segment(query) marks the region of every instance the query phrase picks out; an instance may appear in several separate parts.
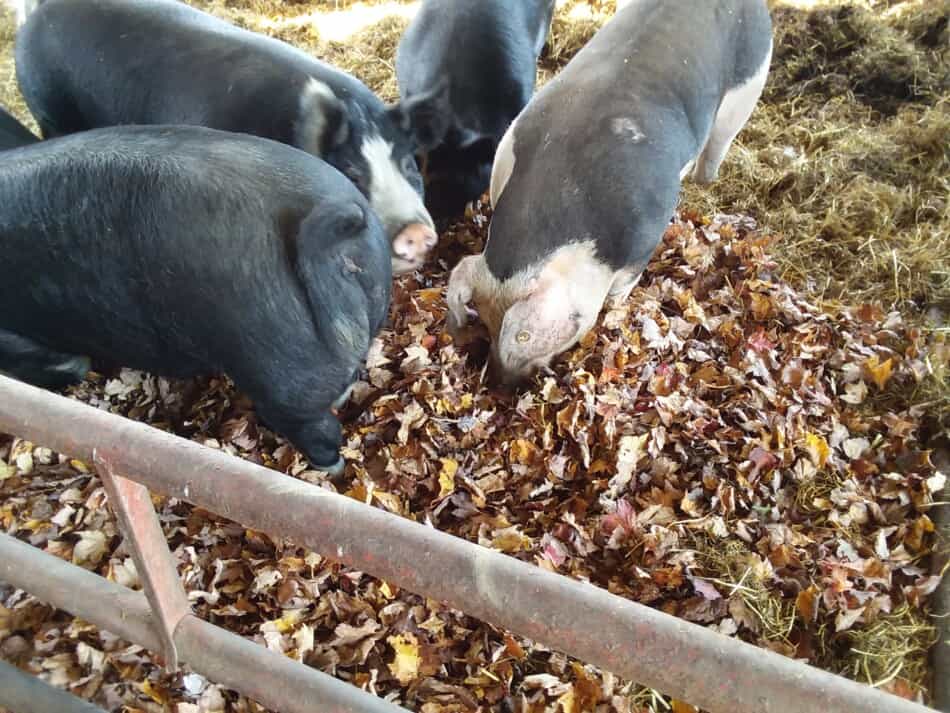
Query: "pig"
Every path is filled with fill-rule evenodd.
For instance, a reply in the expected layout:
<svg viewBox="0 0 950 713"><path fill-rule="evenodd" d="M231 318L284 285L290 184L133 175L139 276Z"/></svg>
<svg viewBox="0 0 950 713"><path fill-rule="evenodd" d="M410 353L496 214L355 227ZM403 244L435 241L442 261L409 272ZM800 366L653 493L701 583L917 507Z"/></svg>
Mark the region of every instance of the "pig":
<svg viewBox="0 0 950 713"><path fill-rule="evenodd" d="M418 268L437 241L433 220L424 205L422 180L414 156L416 141L410 121L417 104L427 101L425 95L389 108L359 80L278 40L247 31L174 0L47 0L30 16L16 38L16 72L21 91L45 138L89 129L124 124L187 124L255 135L284 142L320 157L343 172L367 197L391 239L393 268L398 274Z"/></svg>
<svg viewBox="0 0 950 713"><path fill-rule="evenodd" d="M4 109L0 106L0 151L14 148L36 142L38 138Z"/></svg>
<svg viewBox="0 0 950 713"><path fill-rule="evenodd" d="M344 398L388 312L392 275L386 232L365 198L339 171L309 154L269 139L193 126L129 126L90 130L11 149L0 154L0 242L4 247L4 279L0 281L0 372L42 387L59 388L82 379L93 362L109 367L125 366L175 378L225 373L252 399L262 421L289 439L318 469L340 473L341 424L330 410Z"/></svg>
<svg viewBox="0 0 950 713"><path fill-rule="evenodd" d="M494 152L507 127L529 101L535 85L537 62L550 30L556 0L425 0L401 39L396 53L396 71L402 102L414 105L413 132L418 137L421 153L429 155L430 163L427 179L427 205L437 218L452 217L488 189Z"/></svg>
<svg viewBox="0 0 950 713"><path fill-rule="evenodd" d="M493 164L490 191L493 213L484 253L463 258L451 273L447 293L447 329L456 333L467 321L472 303L492 339L491 362L496 376L503 384L517 385L581 339L592 328L605 301L625 301L651 257L674 212L682 180L689 174L700 184L713 181L734 138L750 116L764 87L772 52L771 20L764 0L631 0L608 22L550 83L543 87L504 133Z"/></svg>

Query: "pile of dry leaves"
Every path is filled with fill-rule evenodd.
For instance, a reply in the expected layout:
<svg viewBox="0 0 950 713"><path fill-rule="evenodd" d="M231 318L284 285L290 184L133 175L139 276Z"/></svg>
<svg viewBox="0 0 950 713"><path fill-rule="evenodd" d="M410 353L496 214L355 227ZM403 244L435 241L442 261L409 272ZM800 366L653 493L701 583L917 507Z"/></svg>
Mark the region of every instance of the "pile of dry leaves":
<svg viewBox="0 0 950 713"><path fill-rule="evenodd" d="M606 311L597 329L522 393L497 393L483 379L488 344L475 333L458 345L443 332L446 269L482 246L489 213L482 205L446 236L432 269L400 280L390 322L370 354L367 372L345 412L348 468L342 481L330 484L281 439L257 424L250 404L222 379L180 383L128 371L82 384L72 396L343 492L355 498L711 628L917 699L925 682L924 654L933 637L922 611L940 577L927 570L934 539L929 510L944 481L917 440L926 406L894 411L892 395L949 357L894 314L869 306L825 314L773 277L767 238L745 218L676 219L626 306ZM476 711L667 711L671 703L648 691L394 586L172 499L156 502L192 602L200 616L415 710L429 712ZM146 652L42 606L24 593L0 590L0 654L113 710L196 711L261 709L193 674L165 677ZM20 440L0 437L0 528L128 586L139 579L106 506L102 487L86 466ZM695 710L673 701L673 711Z"/></svg>

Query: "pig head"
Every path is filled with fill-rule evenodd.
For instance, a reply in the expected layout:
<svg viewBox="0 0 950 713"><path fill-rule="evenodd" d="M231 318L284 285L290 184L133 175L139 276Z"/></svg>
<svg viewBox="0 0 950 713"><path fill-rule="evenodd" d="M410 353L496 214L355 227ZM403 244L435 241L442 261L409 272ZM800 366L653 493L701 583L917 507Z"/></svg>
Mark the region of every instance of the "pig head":
<svg viewBox="0 0 950 713"><path fill-rule="evenodd" d="M547 259L502 281L493 275L483 255L471 255L460 261L450 276L447 293L448 312L447 327L450 334L457 334L474 314L486 325L491 338L491 367L493 376L503 384L513 386L529 378L537 369L548 367L554 357L572 347L594 326L605 299L610 295L625 297L634 283L627 271L616 271L597 258L594 243L587 241L562 246Z"/></svg>

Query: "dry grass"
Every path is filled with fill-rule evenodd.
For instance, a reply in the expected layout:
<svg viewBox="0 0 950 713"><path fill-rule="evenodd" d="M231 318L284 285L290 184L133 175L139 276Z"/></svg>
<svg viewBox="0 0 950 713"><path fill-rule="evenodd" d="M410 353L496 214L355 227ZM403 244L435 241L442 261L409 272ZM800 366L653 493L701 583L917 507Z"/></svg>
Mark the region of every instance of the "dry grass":
<svg viewBox="0 0 950 713"><path fill-rule="evenodd" d="M727 161L720 181L710 190L687 186L684 201L707 211L721 208L753 214L783 236L778 248L785 276L831 301L867 301L895 307L913 316L931 311L933 321L942 321L950 307L950 214L947 203L950 162L946 138L950 133L950 66L946 46L947 2L892 2L888 11L860 2L819 7L804 11L775 3L776 47L771 76L763 100Z"/></svg>
<svg viewBox="0 0 950 713"><path fill-rule="evenodd" d="M878 687L899 679L911 682L925 681L928 676L928 652L937 640L935 627L925 619L920 611L904 605L893 613L881 616L873 623L840 636L841 652L833 668L848 677Z"/></svg>

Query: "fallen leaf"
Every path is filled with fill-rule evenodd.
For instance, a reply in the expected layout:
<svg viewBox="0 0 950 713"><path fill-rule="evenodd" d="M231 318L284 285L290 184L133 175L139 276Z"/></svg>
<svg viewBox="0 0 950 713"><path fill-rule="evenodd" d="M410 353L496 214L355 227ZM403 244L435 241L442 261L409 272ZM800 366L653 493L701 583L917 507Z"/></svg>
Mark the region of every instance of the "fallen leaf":
<svg viewBox="0 0 950 713"><path fill-rule="evenodd" d="M805 435L806 447L815 465L820 468L824 467L830 455L830 448L827 442L822 436L810 432Z"/></svg>
<svg viewBox="0 0 950 713"><path fill-rule="evenodd" d="M455 487L455 476L459 466L458 462L450 458L442 458L441 461L442 466L439 475L440 492L439 497L444 497L454 491Z"/></svg>
<svg viewBox="0 0 950 713"><path fill-rule="evenodd" d="M388 637L387 641L395 652L395 658L388 666L394 677L403 685L407 685L418 677L421 660L418 643L414 634L408 632L400 635Z"/></svg>
<svg viewBox="0 0 950 713"><path fill-rule="evenodd" d="M72 562L79 565L87 564L92 565L97 565L106 553L107 549L107 539L104 533L100 531L83 531L78 533L81 539L75 545L73 549Z"/></svg>
<svg viewBox="0 0 950 713"><path fill-rule="evenodd" d="M892 376L893 365L893 361L890 357L883 362L880 362L876 354L865 360L865 367L879 390L883 390L886 385Z"/></svg>

